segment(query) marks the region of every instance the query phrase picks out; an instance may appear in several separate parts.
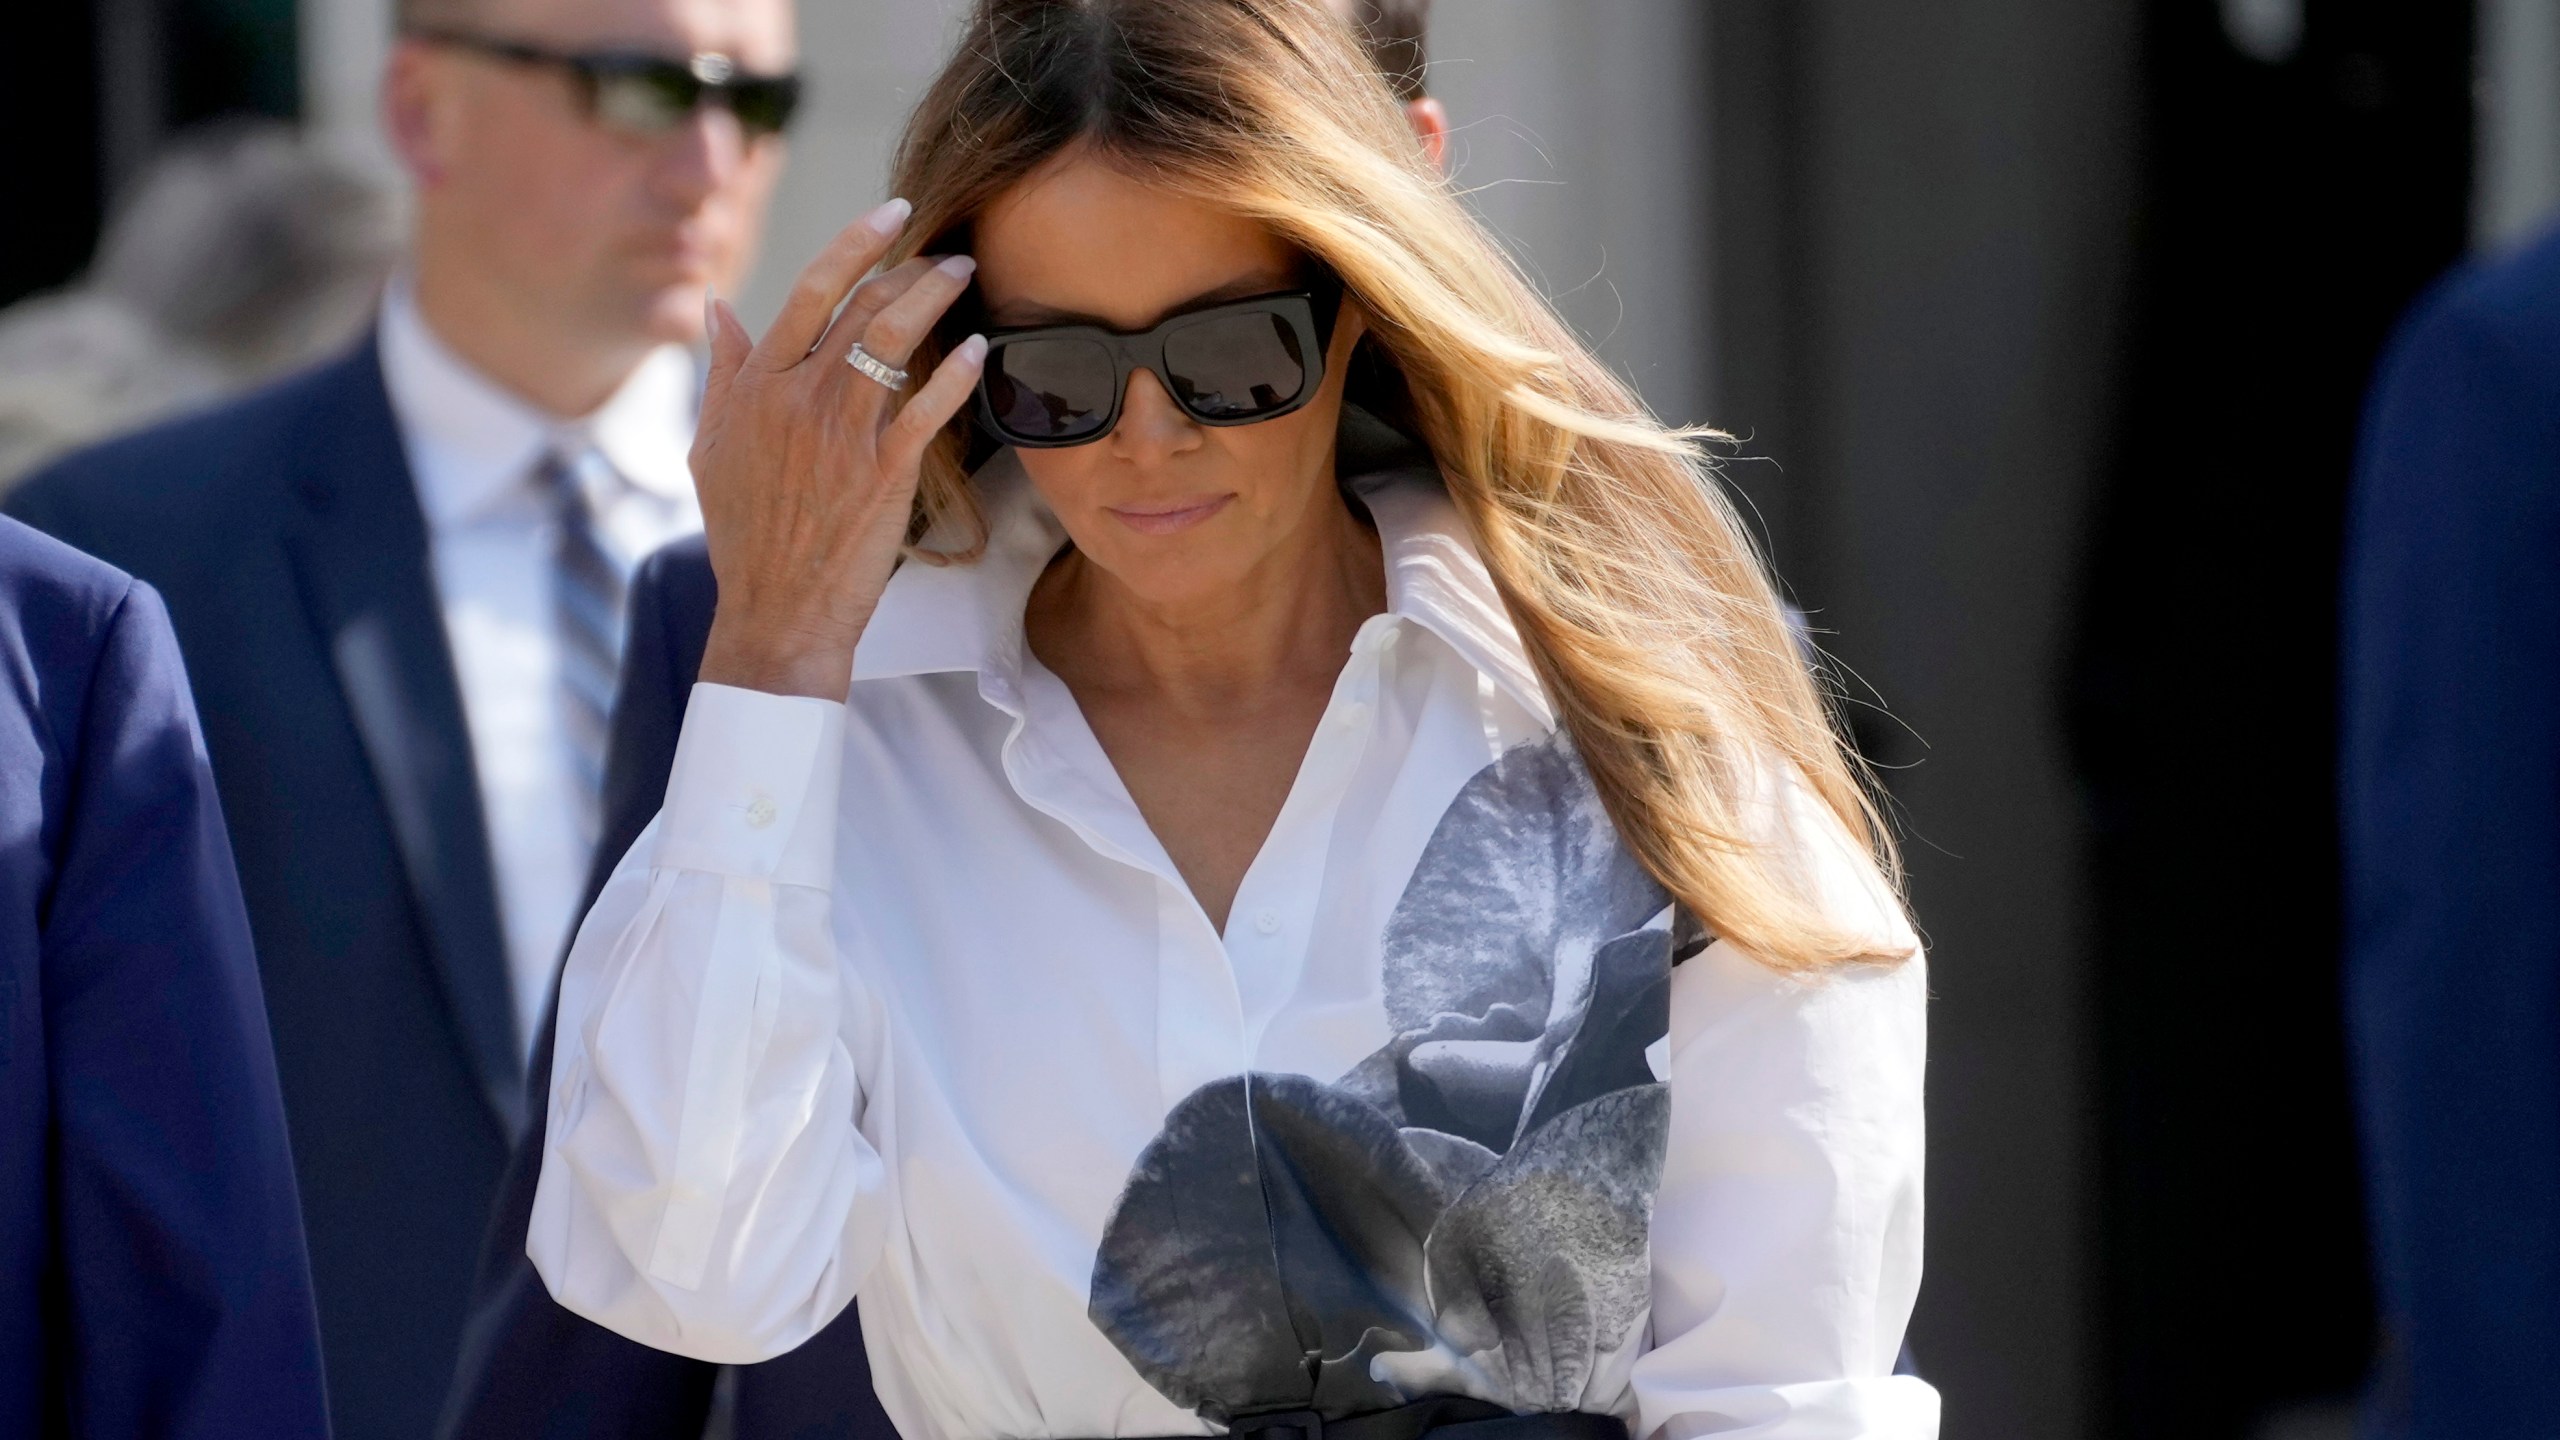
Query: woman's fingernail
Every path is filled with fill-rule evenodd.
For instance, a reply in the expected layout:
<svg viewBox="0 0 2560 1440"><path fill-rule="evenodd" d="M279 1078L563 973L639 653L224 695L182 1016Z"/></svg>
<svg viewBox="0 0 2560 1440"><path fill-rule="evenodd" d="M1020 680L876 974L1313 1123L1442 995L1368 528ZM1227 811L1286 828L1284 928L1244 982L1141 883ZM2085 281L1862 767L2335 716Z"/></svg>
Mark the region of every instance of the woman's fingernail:
<svg viewBox="0 0 2560 1440"><path fill-rule="evenodd" d="M975 268L975 261L971 256L957 255L942 259L935 267L937 271L956 279L965 280L971 276Z"/></svg>
<svg viewBox="0 0 2560 1440"><path fill-rule="evenodd" d="M864 225L883 237L895 236L901 229L912 211L910 203L902 198L894 198L877 207L864 218Z"/></svg>
<svg viewBox="0 0 2560 1440"><path fill-rule="evenodd" d="M983 335L972 334L954 347L953 356L964 363L975 364L984 358L987 348L987 341Z"/></svg>

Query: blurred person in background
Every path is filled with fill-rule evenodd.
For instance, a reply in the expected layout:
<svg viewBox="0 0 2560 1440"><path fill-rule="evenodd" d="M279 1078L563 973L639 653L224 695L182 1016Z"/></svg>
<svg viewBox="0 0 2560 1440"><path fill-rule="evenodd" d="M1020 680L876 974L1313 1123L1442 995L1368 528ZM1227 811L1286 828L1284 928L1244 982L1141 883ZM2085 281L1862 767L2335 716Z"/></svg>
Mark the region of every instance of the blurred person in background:
<svg viewBox="0 0 2560 1440"><path fill-rule="evenodd" d="M547 1022L537 1037L528 1131L511 1166L492 1224L444 1433L455 1440L529 1440L570 1430L625 1439L692 1440L707 1433L737 1440L825 1437L895 1440L896 1432L868 1382L868 1363L857 1314L850 1310L806 1345L764 1364L726 1369L628 1341L557 1305L533 1269L524 1247L543 1146L553 1035ZM686 702L700 665L715 597L707 553L697 537L679 542L648 561L633 583L634 635L614 720L603 843L586 891L589 902L662 802ZM1445 108L1426 91L1428 0L1325 0L1330 10L1353 27L1377 72L1393 91L1421 148L1435 166L1446 163L1449 126Z"/></svg>
<svg viewBox="0 0 2560 1440"><path fill-rule="evenodd" d="M2342 812L2346 865L2348 1015L2360 1105L2384 1343L2366 1419L2376 1440L2448 1440L2560 1433L2560 231L2513 256L2460 269L2416 308L2388 353L2369 403L2351 520L2345 579Z"/></svg>
<svg viewBox="0 0 2560 1440"><path fill-rule="evenodd" d="M640 556L700 524L687 469L705 292L736 287L756 247L797 88L790 0L404 0L383 86L383 119L416 193L412 251L369 336L340 358L243 401L69 458L27 481L9 503L21 516L141 576L165 594L189 663L240 865L294 1138L338 1440L415 1440L431 1432L448 1386L479 1245L510 1143L523 1126L527 1048L588 867L627 574Z"/></svg>
<svg viewBox="0 0 2560 1440"><path fill-rule="evenodd" d="M0 519L0 799L0 1435L108 1440L328 1440L321 1360L282 1105L241 894L179 653L163 607L148 586L13 521Z"/></svg>
<svg viewBox="0 0 2560 1440"><path fill-rule="evenodd" d="M1353 26L1376 69L1392 89L1425 153L1435 166L1446 166L1450 123L1443 102L1427 93L1429 0L1325 0L1326 6Z"/></svg>
<svg viewBox="0 0 2560 1440"><path fill-rule="evenodd" d="M339 351L368 323L401 243L399 208L391 188L359 164L272 121L221 122L177 141L149 169L111 220L90 269L78 284L0 311L0 493L36 466L68 450L239 391Z"/></svg>

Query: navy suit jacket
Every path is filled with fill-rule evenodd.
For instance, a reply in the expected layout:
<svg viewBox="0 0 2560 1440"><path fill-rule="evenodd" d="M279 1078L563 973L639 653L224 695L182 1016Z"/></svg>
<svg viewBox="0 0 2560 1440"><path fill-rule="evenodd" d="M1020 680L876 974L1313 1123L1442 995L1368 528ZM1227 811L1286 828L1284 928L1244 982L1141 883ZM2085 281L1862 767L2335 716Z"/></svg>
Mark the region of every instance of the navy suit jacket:
<svg viewBox="0 0 2560 1440"><path fill-rule="evenodd" d="M2387 356L2369 408L2352 513L2344 604L2343 823L2347 870L2347 983L2386 1347L2372 1418L2380 1436L2434 1439L2560 1431L2560 233L2516 256L2458 272L2419 305Z"/></svg>
<svg viewBox="0 0 2560 1440"><path fill-rule="evenodd" d="M718 1367L649 1349L572 1314L554 1303L524 1252L544 1142L553 1028L548 1022L537 1039L527 1102L531 1123L508 1171L491 1224L462 1357L442 1434L450 1440L533 1440L537 1437L596 1436L624 1440L699 1440L711 1407ZM704 542L695 536L652 555L634 577L628 641L605 776L604 833L585 899L590 906L617 863L662 806L684 713L701 664L717 597ZM731 1372L736 1440L897 1440L873 1390L855 1308L786 1356Z"/></svg>
<svg viewBox="0 0 2560 1440"><path fill-rule="evenodd" d="M343 358L239 402L79 453L29 480L8 502L12 512L149 582L165 596L190 672L247 904L292 1134L338 1440L419 1440L430 1433L447 1389L481 1235L526 1091L469 739L429 567L427 534L370 338Z"/></svg>
<svg viewBox="0 0 2560 1440"><path fill-rule="evenodd" d="M328 1432L308 1271L275 1071L238 884L179 656L158 596L126 575L14 523L0 519L0 1435L122 1440L156 1437L325 1439Z"/></svg>

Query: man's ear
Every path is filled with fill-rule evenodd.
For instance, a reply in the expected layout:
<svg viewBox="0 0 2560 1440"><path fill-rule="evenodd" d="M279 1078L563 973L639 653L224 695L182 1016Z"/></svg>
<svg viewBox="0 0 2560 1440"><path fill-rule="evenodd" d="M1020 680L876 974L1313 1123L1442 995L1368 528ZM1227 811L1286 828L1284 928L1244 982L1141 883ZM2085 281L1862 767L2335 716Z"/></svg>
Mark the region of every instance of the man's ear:
<svg viewBox="0 0 2560 1440"><path fill-rule="evenodd" d="M423 190L438 185L446 174L451 83L457 78L429 47L412 40L396 40L386 61L380 101L382 125L391 147L414 184Z"/></svg>
<svg viewBox="0 0 2560 1440"><path fill-rule="evenodd" d="M1407 102L1404 108L1407 119L1429 159L1435 167L1445 169L1450 126L1445 108L1437 98L1425 96Z"/></svg>

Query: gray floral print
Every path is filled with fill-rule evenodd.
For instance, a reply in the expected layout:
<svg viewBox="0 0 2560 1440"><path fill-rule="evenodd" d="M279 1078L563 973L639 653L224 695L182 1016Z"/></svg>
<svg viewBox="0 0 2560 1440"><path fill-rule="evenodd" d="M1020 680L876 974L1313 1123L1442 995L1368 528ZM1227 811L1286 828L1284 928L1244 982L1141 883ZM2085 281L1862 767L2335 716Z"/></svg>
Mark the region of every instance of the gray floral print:
<svg viewBox="0 0 2560 1440"><path fill-rule="evenodd" d="M1648 1312L1650 1213L1663 1162L1669 1102L1646 1053L1666 1040L1670 966L1701 937L1677 933L1668 897L1622 847L1584 767L1561 736L1511 749L1468 782L1441 820L1387 926L1382 989L1394 1040L1335 1080L1256 1073L1214 1082L1184 1099L1137 1162L1099 1247L1088 1314L1158 1392L1214 1421L1273 1410L1313 1409L1338 1420L1434 1394L1470 1395L1522 1413L1607 1408L1623 1393Z"/></svg>

